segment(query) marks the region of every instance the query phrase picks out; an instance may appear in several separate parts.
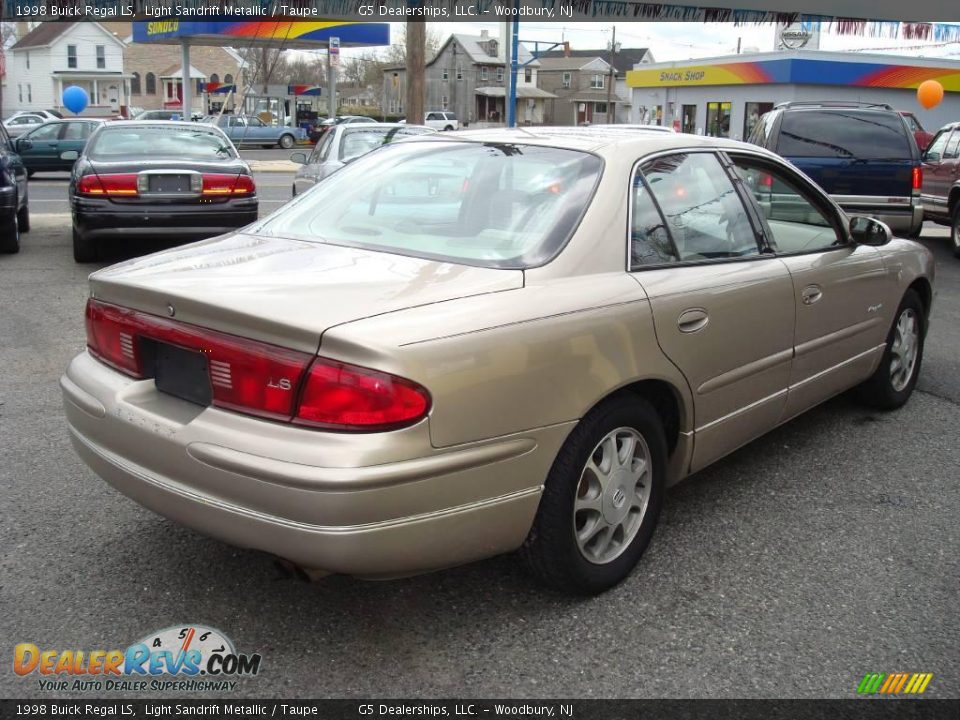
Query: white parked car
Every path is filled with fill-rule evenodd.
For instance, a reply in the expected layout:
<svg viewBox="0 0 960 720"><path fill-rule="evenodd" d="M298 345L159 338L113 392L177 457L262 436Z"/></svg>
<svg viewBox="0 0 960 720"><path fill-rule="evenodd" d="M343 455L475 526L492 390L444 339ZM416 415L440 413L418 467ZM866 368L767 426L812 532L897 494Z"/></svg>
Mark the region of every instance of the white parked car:
<svg viewBox="0 0 960 720"><path fill-rule="evenodd" d="M3 122L3 125L10 137L18 137L23 134L38 127L48 120L39 114L27 113L22 114L18 114Z"/></svg>
<svg viewBox="0 0 960 720"><path fill-rule="evenodd" d="M21 110L23 111L18 111L9 116L4 122L8 122L18 117L25 115L38 115L45 119L43 121L49 121L63 119L63 115L58 112L50 110Z"/></svg>
<svg viewBox="0 0 960 720"><path fill-rule="evenodd" d="M446 111L428 111L425 115L425 120L424 125L433 129L440 131L450 131L459 129L459 122L454 112Z"/></svg>

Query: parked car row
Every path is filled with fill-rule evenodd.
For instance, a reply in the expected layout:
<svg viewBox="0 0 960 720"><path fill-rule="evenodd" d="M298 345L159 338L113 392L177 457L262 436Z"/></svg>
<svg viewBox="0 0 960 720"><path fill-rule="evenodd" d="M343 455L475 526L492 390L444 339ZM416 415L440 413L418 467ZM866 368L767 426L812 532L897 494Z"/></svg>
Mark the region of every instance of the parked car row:
<svg viewBox="0 0 960 720"><path fill-rule="evenodd" d="M883 105L842 102L784 102L762 117L749 140L784 157L822 186L847 213L867 215L883 221L895 232L916 238L925 218L950 227L953 250L960 258L960 131L955 123L942 129L922 152L918 149L915 117ZM382 123L360 116L342 116L329 121L319 143L308 153L294 153L290 159L302 166L293 178L292 193L294 197L367 152L395 141L448 128ZM6 131L13 121L29 119L32 128L6 143L19 157L19 165L28 178L36 172L71 170L93 133L107 121L94 118L57 118L47 111L15 114L3 125ZM305 138L303 130L266 124L256 117L226 115L206 118L205 127L214 125L228 138L230 147L256 145L289 147ZM110 233L108 224L121 219L81 198L74 224L75 255L79 261L94 259L97 239ZM25 188L16 193L16 210L21 216L16 234L9 221L2 228L8 252L19 246L19 233L30 227ZM766 202L786 213L792 200L791 190L774 185L764 189ZM233 228L232 219L223 223L212 209L203 209L211 222L200 222L184 237L195 237L222 227ZM673 134L671 127L632 125L596 126L600 129ZM150 122L151 112L163 121L173 110L143 112L135 122ZM164 233L164 223L148 222L151 234ZM110 219L92 223L88 218L101 214ZM450 120L451 113L442 112L442 120ZM252 219L247 211L236 217ZM112 121L109 126L128 127Z"/></svg>

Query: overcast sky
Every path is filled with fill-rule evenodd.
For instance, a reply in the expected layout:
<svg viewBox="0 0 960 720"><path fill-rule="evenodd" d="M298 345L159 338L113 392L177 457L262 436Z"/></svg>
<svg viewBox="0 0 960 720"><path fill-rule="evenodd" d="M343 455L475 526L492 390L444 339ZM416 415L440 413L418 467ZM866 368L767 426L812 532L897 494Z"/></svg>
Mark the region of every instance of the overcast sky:
<svg viewBox="0 0 960 720"><path fill-rule="evenodd" d="M617 41L624 47L649 47L657 61L682 60L735 53L740 38L742 51L773 51L775 30L772 25L735 26L731 23L616 22ZM570 42L574 49L597 49L606 47L611 38L613 22L560 23L531 21L520 23L520 37L522 41ZM960 43L942 44L871 37L841 36L824 32L821 36L820 50L867 49L885 53L960 59ZM491 35L499 35L500 23L432 22L428 26L437 31L444 40L452 32L479 35L482 29L487 29ZM392 23L391 34L395 36L402 31L403 23Z"/></svg>

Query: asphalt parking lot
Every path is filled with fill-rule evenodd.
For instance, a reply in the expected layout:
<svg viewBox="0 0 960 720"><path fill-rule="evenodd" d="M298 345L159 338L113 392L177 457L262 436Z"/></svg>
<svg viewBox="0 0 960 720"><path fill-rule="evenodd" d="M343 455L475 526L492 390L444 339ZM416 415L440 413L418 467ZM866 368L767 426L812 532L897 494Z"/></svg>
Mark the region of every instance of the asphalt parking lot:
<svg viewBox="0 0 960 720"><path fill-rule="evenodd" d="M748 446L670 492L658 532L636 572L619 587L595 599L572 599L544 592L510 556L416 578L375 584L337 576L310 585L294 579L265 555L224 545L151 514L111 489L80 462L68 444L57 380L70 358L84 347L83 309L90 266L76 266L71 257L69 225L62 178L39 176L31 185L33 227L16 256L0 256L0 482L4 491L0 527L0 633L6 654L20 641L58 650L123 648L154 630L187 623L211 625L231 637L240 651L264 656L260 676L239 681L236 697L852 697L865 672L933 672L927 697L960 697L960 483L960 446L954 434L960 423L960 262L948 252L945 230L928 225L923 241L938 255L937 292L919 389L905 408L891 415L864 410L846 397L835 399ZM50 697L69 694L40 692L36 676L14 676L7 655L0 676L2 697ZM268 211L289 197L290 173L265 173L256 177ZM130 255L119 246L114 259Z"/></svg>

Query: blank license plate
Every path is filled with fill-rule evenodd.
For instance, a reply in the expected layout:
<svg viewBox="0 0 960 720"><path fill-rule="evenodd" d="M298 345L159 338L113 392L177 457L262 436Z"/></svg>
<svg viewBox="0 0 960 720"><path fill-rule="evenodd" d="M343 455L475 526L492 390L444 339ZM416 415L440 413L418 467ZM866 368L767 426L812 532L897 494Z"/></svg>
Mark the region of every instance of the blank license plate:
<svg viewBox="0 0 960 720"><path fill-rule="evenodd" d="M149 191L157 193L187 193L191 192L191 184L189 175L179 174L158 174L149 176Z"/></svg>
<svg viewBox="0 0 960 720"><path fill-rule="evenodd" d="M212 402L212 392L207 367L207 358L204 353L181 348L161 342L155 342L155 357L154 376L157 390L191 402L206 406Z"/></svg>

